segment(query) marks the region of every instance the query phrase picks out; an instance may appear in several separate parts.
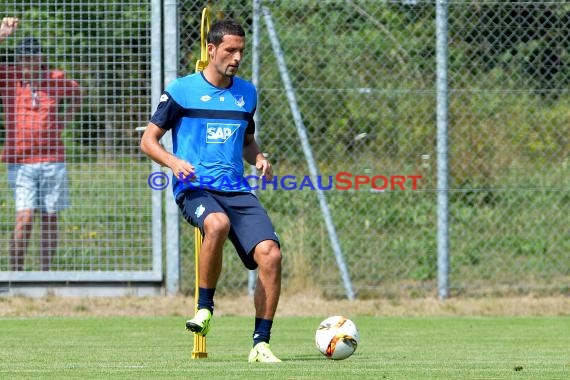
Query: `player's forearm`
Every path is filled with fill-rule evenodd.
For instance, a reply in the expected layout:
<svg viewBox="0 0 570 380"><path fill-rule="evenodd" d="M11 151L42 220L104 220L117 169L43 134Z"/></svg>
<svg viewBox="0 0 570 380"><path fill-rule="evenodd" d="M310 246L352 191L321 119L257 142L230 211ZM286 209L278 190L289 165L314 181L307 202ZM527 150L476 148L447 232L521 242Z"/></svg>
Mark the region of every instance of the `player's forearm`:
<svg viewBox="0 0 570 380"><path fill-rule="evenodd" d="M163 166L170 168L173 172L177 173L180 171L184 171L183 166L184 168L185 163L181 163L180 159L166 150L160 142L160 140L164 134L164 131L160 131L156 126L151 123L147 128L141 139L140 146L142 152L155 162Z"/></svg>
<svg viewBox="0 0 570 380"><path fill-rule="evenodd" d="M156 140L147 139L143 138L141 141L140 147L143 153L144 153L151 159L162 166L172 168L174 161L176 157L170 153Z"/></svg>
<svg viewBox="0 0 570 380"><path fill-rule="evenodd" d="M154 161L163 166L170 168L173 174L180 178L192 180L195 176L195 169L191 163L177 157L164 149L162 145L160 144L159 139L151 138L145 139L143 134L143 138L141 141L141 150Z"/></svg>
<svg viewBox="0 0 570 380"><path fill-rule="evenodd" d="M245 160L251 165L256 165L257 162L261 160L265 159L265 158L261 152L256 152L258 153L244 154L244 156Z"/></svg>
<svg viewBox="0 0 570 380"><path fill-rule="evenodd" d="M243 156L246 161L247 162L252 165L254 165L260 160L264 158L263 154L262 154L261 150L255 140L246 141L243 151Z"/></svg>

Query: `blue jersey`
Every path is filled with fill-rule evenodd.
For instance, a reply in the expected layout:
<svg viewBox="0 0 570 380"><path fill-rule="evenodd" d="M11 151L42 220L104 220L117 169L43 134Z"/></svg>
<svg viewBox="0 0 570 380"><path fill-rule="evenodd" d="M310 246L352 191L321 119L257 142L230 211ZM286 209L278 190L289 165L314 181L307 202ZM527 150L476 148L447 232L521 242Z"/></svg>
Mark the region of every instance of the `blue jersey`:
<svg viewBox="0 0 570 380"><path fill-rule="evenodd" d="M250 187L244 179L243 152L244 138L246 134L253 134L255 130L253 118L257 104L257 93L254 85L238 77L233 77L229 88L218 88L207 81L201 72L176 79L168 85L161 97L156 111L150 121L164 130L172 130L173 148L174 155L191 163L195 169L196 179L179 178L177 173L173 173L173 188L175 197L184 190L200 187L221 191L251 191Z"/></svg>

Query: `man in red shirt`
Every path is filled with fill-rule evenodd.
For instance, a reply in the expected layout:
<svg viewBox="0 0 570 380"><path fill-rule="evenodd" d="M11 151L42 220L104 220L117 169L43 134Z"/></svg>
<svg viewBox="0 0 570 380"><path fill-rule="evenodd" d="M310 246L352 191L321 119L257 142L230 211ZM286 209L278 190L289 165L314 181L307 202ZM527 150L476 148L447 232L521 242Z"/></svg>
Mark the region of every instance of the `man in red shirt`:
<svg viewBox="0 0 570 380"><path fill-rule="evenodd" d="M35 210L39 210L41 215L41 241L40 246L41 270L49 270L51 259L54 255L57 247L58 211L69 207L68 182L65 164L64 146L61 135L66 123L71 121L81 102L81 90L77 82L67 79L62 71L50 70L44 62L39 41L34 38L26 38L17 46L16 65L0 65L0 94L4 111L5 140L0 160L8 164L8 182L15 192L16 220L10 252L12 271L24 270L24 259L33 225ZM15 32L18 27L18 18L4 17L0 26L0 42Z"/></svg>

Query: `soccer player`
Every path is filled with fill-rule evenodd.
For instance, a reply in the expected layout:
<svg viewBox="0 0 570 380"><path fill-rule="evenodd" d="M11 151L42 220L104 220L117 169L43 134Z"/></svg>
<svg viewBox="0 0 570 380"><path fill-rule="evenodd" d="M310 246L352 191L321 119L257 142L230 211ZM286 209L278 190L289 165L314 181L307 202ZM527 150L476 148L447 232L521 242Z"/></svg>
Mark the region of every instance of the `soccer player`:
<svg viewBox="0 0 570 380"><path fill-rule="evenodd" d="M17 45L16 65L0 65L0 94L4 110L6 137L1 158L8 166L8 182L14 190L16 213L16 220L10 249L11 263L11 270L20 271L24 269L24 256L27 250L34 219L34 212L39 209L41 213L41 241L40 246L41 270L48 271L57 247L58 223L58 212L69 206L68 181L65 164L64 147L61 135L66 124L72 120L81 103L81 89L78 83L65 77L62 71L49 69L44 61L39 40L35 38L25 38ZM0 42L15 32L18 27L19 18L5 17L0 25ZM65 114L61 114L64 102L67 106Z"/></svg>
<svg viewBox="0 0 570 380"><path fill-rule="evenodd" d="M204 336L208 333L214 307L214 294L221 271L224 241L229 237L246 268L259 270L253 299L256 312L252 347L248 362L280 362L269 347L270 334L280 294L282 258L279 241L269 217L243 177L245 160L256 167L267 180L271 181L273 177L272 166L264 156L254 138L255 125L253 119L257 103L257 91L251 83L236 76L245 49L245 32L240 24L232 20L224 20L212 24L206 40L210 62L204 71L179 78L170 83L161 96L159 104L141 139L141 149L154 161L173 170L174 197L184 217L190 224L199 227L204 237L199 257L199 283L198 312L185 324L188 330ZM169 153L158 142L168 130L172 130L173 154Z"/></svg>

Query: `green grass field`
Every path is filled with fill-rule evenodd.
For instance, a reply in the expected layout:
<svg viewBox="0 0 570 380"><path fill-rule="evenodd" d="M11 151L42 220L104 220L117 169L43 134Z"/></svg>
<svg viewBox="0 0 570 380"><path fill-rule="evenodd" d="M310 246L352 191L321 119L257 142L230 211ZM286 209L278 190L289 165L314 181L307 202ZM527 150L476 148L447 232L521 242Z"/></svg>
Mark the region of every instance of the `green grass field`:
<svg viewBox="0 0 570 380"><path fill-rule="evenodd" d="M353 317L363 338L354 356L344 361L330 361L318 353L313 343L313 332L322 318L283 317L276 320L272 340L273 351L283 359L283 363L270 365L246 363L250 346L251 318L223 316L215 319L208 341L209 358L190 360L193 338L183 330L184 319L179 317L135 318L0 318L0 379L26 378L43 379L79 378L114 379L295 379L332 379L341 378L378 379L570 379L570 317L491 318L444 317L432 318L396 318Z"/></svg>

